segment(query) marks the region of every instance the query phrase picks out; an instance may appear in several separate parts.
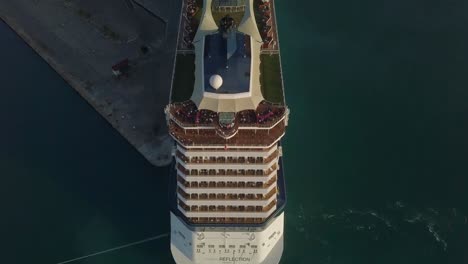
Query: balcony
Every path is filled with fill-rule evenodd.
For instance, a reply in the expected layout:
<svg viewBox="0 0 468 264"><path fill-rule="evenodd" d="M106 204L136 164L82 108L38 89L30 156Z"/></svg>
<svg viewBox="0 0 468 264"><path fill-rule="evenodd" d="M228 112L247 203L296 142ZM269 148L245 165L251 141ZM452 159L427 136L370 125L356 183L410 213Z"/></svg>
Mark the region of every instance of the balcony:
<svg viewBox="0 0 468 264"><path fill-rule="evenodd" d="M178 163L177 168L180 172L187 176L251 176L270 176L274 172L278 170L278 166L276 163L272 165L272 167L266 170L255 170L251 169L247 170L221 169L193 169L189 170L185 168L182 164Z"/></svg>
<svg viewBox="0 0 468 264"><path fill-rule="evenodd" d="M214 157L188 157L178 150L177 149L176 155L180 160L187 164L267 164L274 160L274 159L278 158L279 150L276 150L267 157L266 158L262 157L234 157L230 156L226 157L222 156Z"/></svg>
<svg viewBox="0 0 468 264"><path fill-rule="evenodd" d="M269 147L271 148L229 148L228 152L229 151L233 151L248 152L257 152L262 151L267 152L273 148L274 147ZM205 151L214 152L221 152L225 153L227 151L223 148L211 148L207 147L209 148L190 148L190 151L200 151L207 152ZM188 150L183 148L179 145L178 147L184 150Z"/></svg>
<svg viewBox="0 0 468 264"><path fill-rule="evenodd" d="M285 117L286 109L282 104L274 103L263 101L258 105L256 110L246 110L238 112L234 118L234 123L228 127L221 127L219 121L219 113L208 110L201 109L199 110L193 101L189 100L183 102L170 104L166 109L166 112L173 121L183 128L197 128L210 127L223 133L231 133L238 128L247 127L256 127L271 128L279 121Z"/></svg>
<svg viewBox="0 0 468 264"><path fill-rule="evenodd" d="M242 217L238 218L230 217L209 217L211 218L203 217L192 217L188 218L188 220L193 223L205 224L208 223L229 224L258 224L262 223L267 219L265 218L248 218Z"/></svg>
<svg viewBox="0 0 468 264"><path fill-rule="evenodd" d="M261 213L269 212L277 203L275 199L271 203L264 207L260 206L227 206L221 205L217 206L213 205L203 205L199 206L197 205L189 206L184 203L180 200L178 200L178 205L186 212L263 212Z"/></svg>
<svg viewBox="0 0 468 264"><path fill-rule="evenodd" d="M200 182L196 181L187 181L179 175L177 177L177 181L181 184L186 188L202 188L217 189L215 188L224 189L228 188L231 189L235 188L248 189L265 189L271 186L276 183L277 177L275 176L266 182L265 183L261 182L244 182L240 181L238 182L226 181L228 182L222 181L209 181L211 182L203 181Z"/></svg>
<svg viewBox="0 0 468 264"><path fill-rule="evenodd" d="M186 193L183 189L177 187L177 191L180 196L181 197L187 200L228 200L232 201L236 200L249 201L258 201L267 200L278 193L275 187L265 195L260 194L244 193L233 194L217 193L218 194L212 193L194 193L190 194Z"/></svg>
<svg viewBox="0 0 468 264"><path fill-rule="evenodd" d="M236 135L229 139L225 139L219 136L214 129L186 129L175 122L171 120L169 123L169 129L171 136L184 146L202 146L206 147L213 146L223 146L231 148L243 146L256 147L269 147L280 139L284 134L285 128L285 124L284 120L277 123L274 127L266 129L257 129L253 127L250 129L240 129Z"/></svg>

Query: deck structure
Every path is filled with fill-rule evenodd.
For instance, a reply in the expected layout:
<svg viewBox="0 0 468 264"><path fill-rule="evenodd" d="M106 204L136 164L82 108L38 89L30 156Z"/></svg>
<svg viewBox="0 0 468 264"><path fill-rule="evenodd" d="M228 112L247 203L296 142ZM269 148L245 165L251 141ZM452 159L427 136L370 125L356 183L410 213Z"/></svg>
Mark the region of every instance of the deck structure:
<svg viewBox="0 0 468 264"><path fill-rule="evenodd" d="M211 0L200 2L189 0L184 4L188 10L182 15L179 48L174 74L171 102L165 110L169 132L176 143L174 151L174 166L171 189L175 190L171 198L172 207L171 214L171 249L176 263L278 263L282 253L283 234L283 212L286 200L283 174L281 141L288 123L289 112L284 99L279 50L265 54L265 50L273 49L263 31L265 3L252 0L246 0L241 19L236 18L227 11L220 16L219 6L214 7ZM271 0L267 6L274 5Z"/></svg>

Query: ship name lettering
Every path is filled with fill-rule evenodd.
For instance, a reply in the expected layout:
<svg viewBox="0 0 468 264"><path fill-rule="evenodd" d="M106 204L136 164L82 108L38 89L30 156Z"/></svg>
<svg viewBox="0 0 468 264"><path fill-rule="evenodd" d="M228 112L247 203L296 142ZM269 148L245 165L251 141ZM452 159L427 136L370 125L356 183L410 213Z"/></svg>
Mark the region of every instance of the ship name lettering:
<svg viewBox="0 0 468 264"><path fill-rule="evenodd" d="M240 261L245 262L250 261L250 258L244 257L220 257L219 260L222 261Z"/></svg>

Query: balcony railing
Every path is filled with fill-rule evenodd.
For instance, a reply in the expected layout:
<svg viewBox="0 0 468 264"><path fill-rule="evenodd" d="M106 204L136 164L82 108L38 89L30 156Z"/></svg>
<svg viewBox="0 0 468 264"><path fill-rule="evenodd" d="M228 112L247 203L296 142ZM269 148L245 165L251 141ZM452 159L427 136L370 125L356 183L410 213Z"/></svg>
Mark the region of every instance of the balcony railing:
<svg viewBox="0 0 468 264"><path fill-rule="evenodd" d="M273 172L278 170L278 167L276 163L272 165L272 167L266 170L248 170L218 169L194 169L188 170L182 165L178 163L176 168L185 175L188 176L269 176Z"/></svg>
<svg viewBox="0 0 468 264"><path fill-rule="evenodd" d="M241 194L223 194L207 193L199 194L193 193L195 194L189 194L184 191L180 188L177 188L177 192L181 195L180 196L187 200L241 200L256 201L267 200L278 193L275 187L265 195L259 194L239 193Z"/></svg>
<svg viewBox="0 0 468 264"><path fill-rule="evenodd" d="M217 188L221 189L226 188L234 188L251 189L255 188L256 189L262 189L269 188L272 184L276 183L277 177L275 176L266 182L265 183L261 182L244 182L240 181L236 182L227 181L229 182L219 181L218 182L212 181L209 182L205 181L197 182L199 181L187 181L179 175L177 177L178 182L182 184L185 188Z"/></svg>
<svg viewBox="0 0 468 264"><path fill-rule="evenodd" d="M198 157L192 157L190 158L186 156L177 149L176 156L181 160L186 163L193 164L268 164L276 158L278 158L279 150L276 150L266 158L260 157L210 157L206 158Z"/></svg>
<svg viewBox="0 0 468 264"><path fill-rule="evenodd" d="M212 218L204 217L193 217L189 218L189 221L193 223L207 223L238 224L258 224L262 223L267 219L265 218L245 218L215 217L217 218L211 217Z"/></svg>
<svg viewBox="0 0 468 264"><path fill-rule="evenodd" d="M171 120L169 123L169 130L172 137L174 138L184 146L202 146L206 147L215 146L223 146L227 148L247 146L245 147L270 147L284 135L285 127L285 122L281 121L273 127L268 129L258 129L254 128L248 129L239 129L238 133L234 136L232 138L226 139L218 135L214 129L197 129L193 130L189 129L185 129Z"/></svg>
<svg viewBox="0 0 468 264"><path fill-rule="evenodd" d="M191 101L185 101L187 102L175 103L170 105L166 108L166 112L172 120L182 127L187 128L205 128L207 127L221 129L219 125L219 117L218 113L207 110L198 110L195 104ZM239 127L260 127L271 128L279 121L285 118L286 110L284 106L270 103L264 101L259 104L256 110L246 110L238 112L236 115L234 123L235 130Z"/></svg>
<svg viewBox="0 0 468 264"><path fill-rule="evenodd" d="M211 205L203 205L199 206L197 205L189 206L179 199L178 203L181 208L187 212L208 212L206 213L213 212L263 212L261 213L269 212L275 205L276 207L277 202L278 201L274 200L269 204L266 206L231 206L217 205L219 206Z"/></svg>
<svg viewBox="0 0 468 264"><path fill-rule="evenodd" d="M257 152L261 151L268 152L272 148L274 147L271 147L267 149L263 148L229 148L228 151L251 152ZM218 149L210 148L190 148L190 151L201 151L220 152L225 152L227 151L223 148L216 148Z"/></svg>

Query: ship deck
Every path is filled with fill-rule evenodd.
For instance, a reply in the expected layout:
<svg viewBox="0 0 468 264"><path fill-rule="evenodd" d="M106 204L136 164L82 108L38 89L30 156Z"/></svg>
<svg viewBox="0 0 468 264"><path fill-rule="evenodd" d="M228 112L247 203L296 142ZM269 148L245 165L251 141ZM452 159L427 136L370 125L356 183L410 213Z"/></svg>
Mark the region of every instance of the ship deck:
<svg viewBox="0 0 468 264"><path fill-rule="evenodd" d="M260 34L263 40L260 57L260 81L261 89L264 100L257 109L235 113L234 122L225 127L220 127L219 117L217 113L191 106L191 97L193 92L195 80L195 54L192 42L198 27L202 10L202 0L184 0L180 25L179 40L170 98L171 102L167 109L170 118L169 127L171 135L184 146L197 147L203 148L207 146L214 147L224 146L224 150L239 147L266 148L280 141L285 132L287 112L284 94L280 52L274 8L274 0L264 3L260 0L254 0L255 17ZM170 178L170 194L169 198L172 212L179 218L192 230L202 230L209 226L210 230L220 228L220 230L227 228L238 230L263 230L284 211L286 200L286 194L282 159L280 156L277 183L278 189L276 210L262 222L257 221L238 223L193 223L179 210L177 202L177 180L175 163ZM243 13L237 12L228 14L240 23ZM226 15L221 12L212 12L216 21ZM228 132L228 136L222 134ZM235 132L229 134L231 130Z"/></svg>
<svg viewBox="0 0 468 264"><path fill-rule="evenodd" d="M278 33L275 9L275 0L271 0L265 4L262 0L254 0L254 13L258 28L264 42L262 46L262 51L265 53L279 53L279 46ZM178 46L178 50L186 52L189 51L193 51L192 41L198 28L201 18L203 6L203 0L184 0L182 10L183 15L180 22L180 28ZM243 17L245 11L226 12L228 11L217 11L213 9L212 14L216 24L219 26L219 21L226 15L230 16L239 24Z"/></svg>
<svg viewBox="0 0 468 264"><path fill-rule="evenodd" d="M282 75L280 58L279 54L261 54L260 59L261 63L260 68L261 77L260 82L263 96L266 101L283 105L285 104L282 80ZM176 57L176 64L173 78L173 82L171 96L171 101L172 103L188 101L193 93L195 78L195 54L185 54L179 53Z"/></svg>
<svg viewBox="0 0 468 264"><path fill-rule="evenodd" d="M270 0L269 3L264 3L260 0L254 0L255 16L258 28L264 42L262 46L260 58L261 63L260 67L261 77L260 83L264 100L274 103L285 105L280 54L276 17L274 7L274 0ZM181 16L176 60L176 64L173 76L173 81L170 102L182 102L190 99L193 92L195 78L194 74L195 68L194 46L191 44L197 30L203 6L203 0L185 0L182 7L182 16ZM217 24L224 15L228 14L237 21L241 20L244 12L235 12L231 13L225 12L213 11L213 16Z"/></svg>

